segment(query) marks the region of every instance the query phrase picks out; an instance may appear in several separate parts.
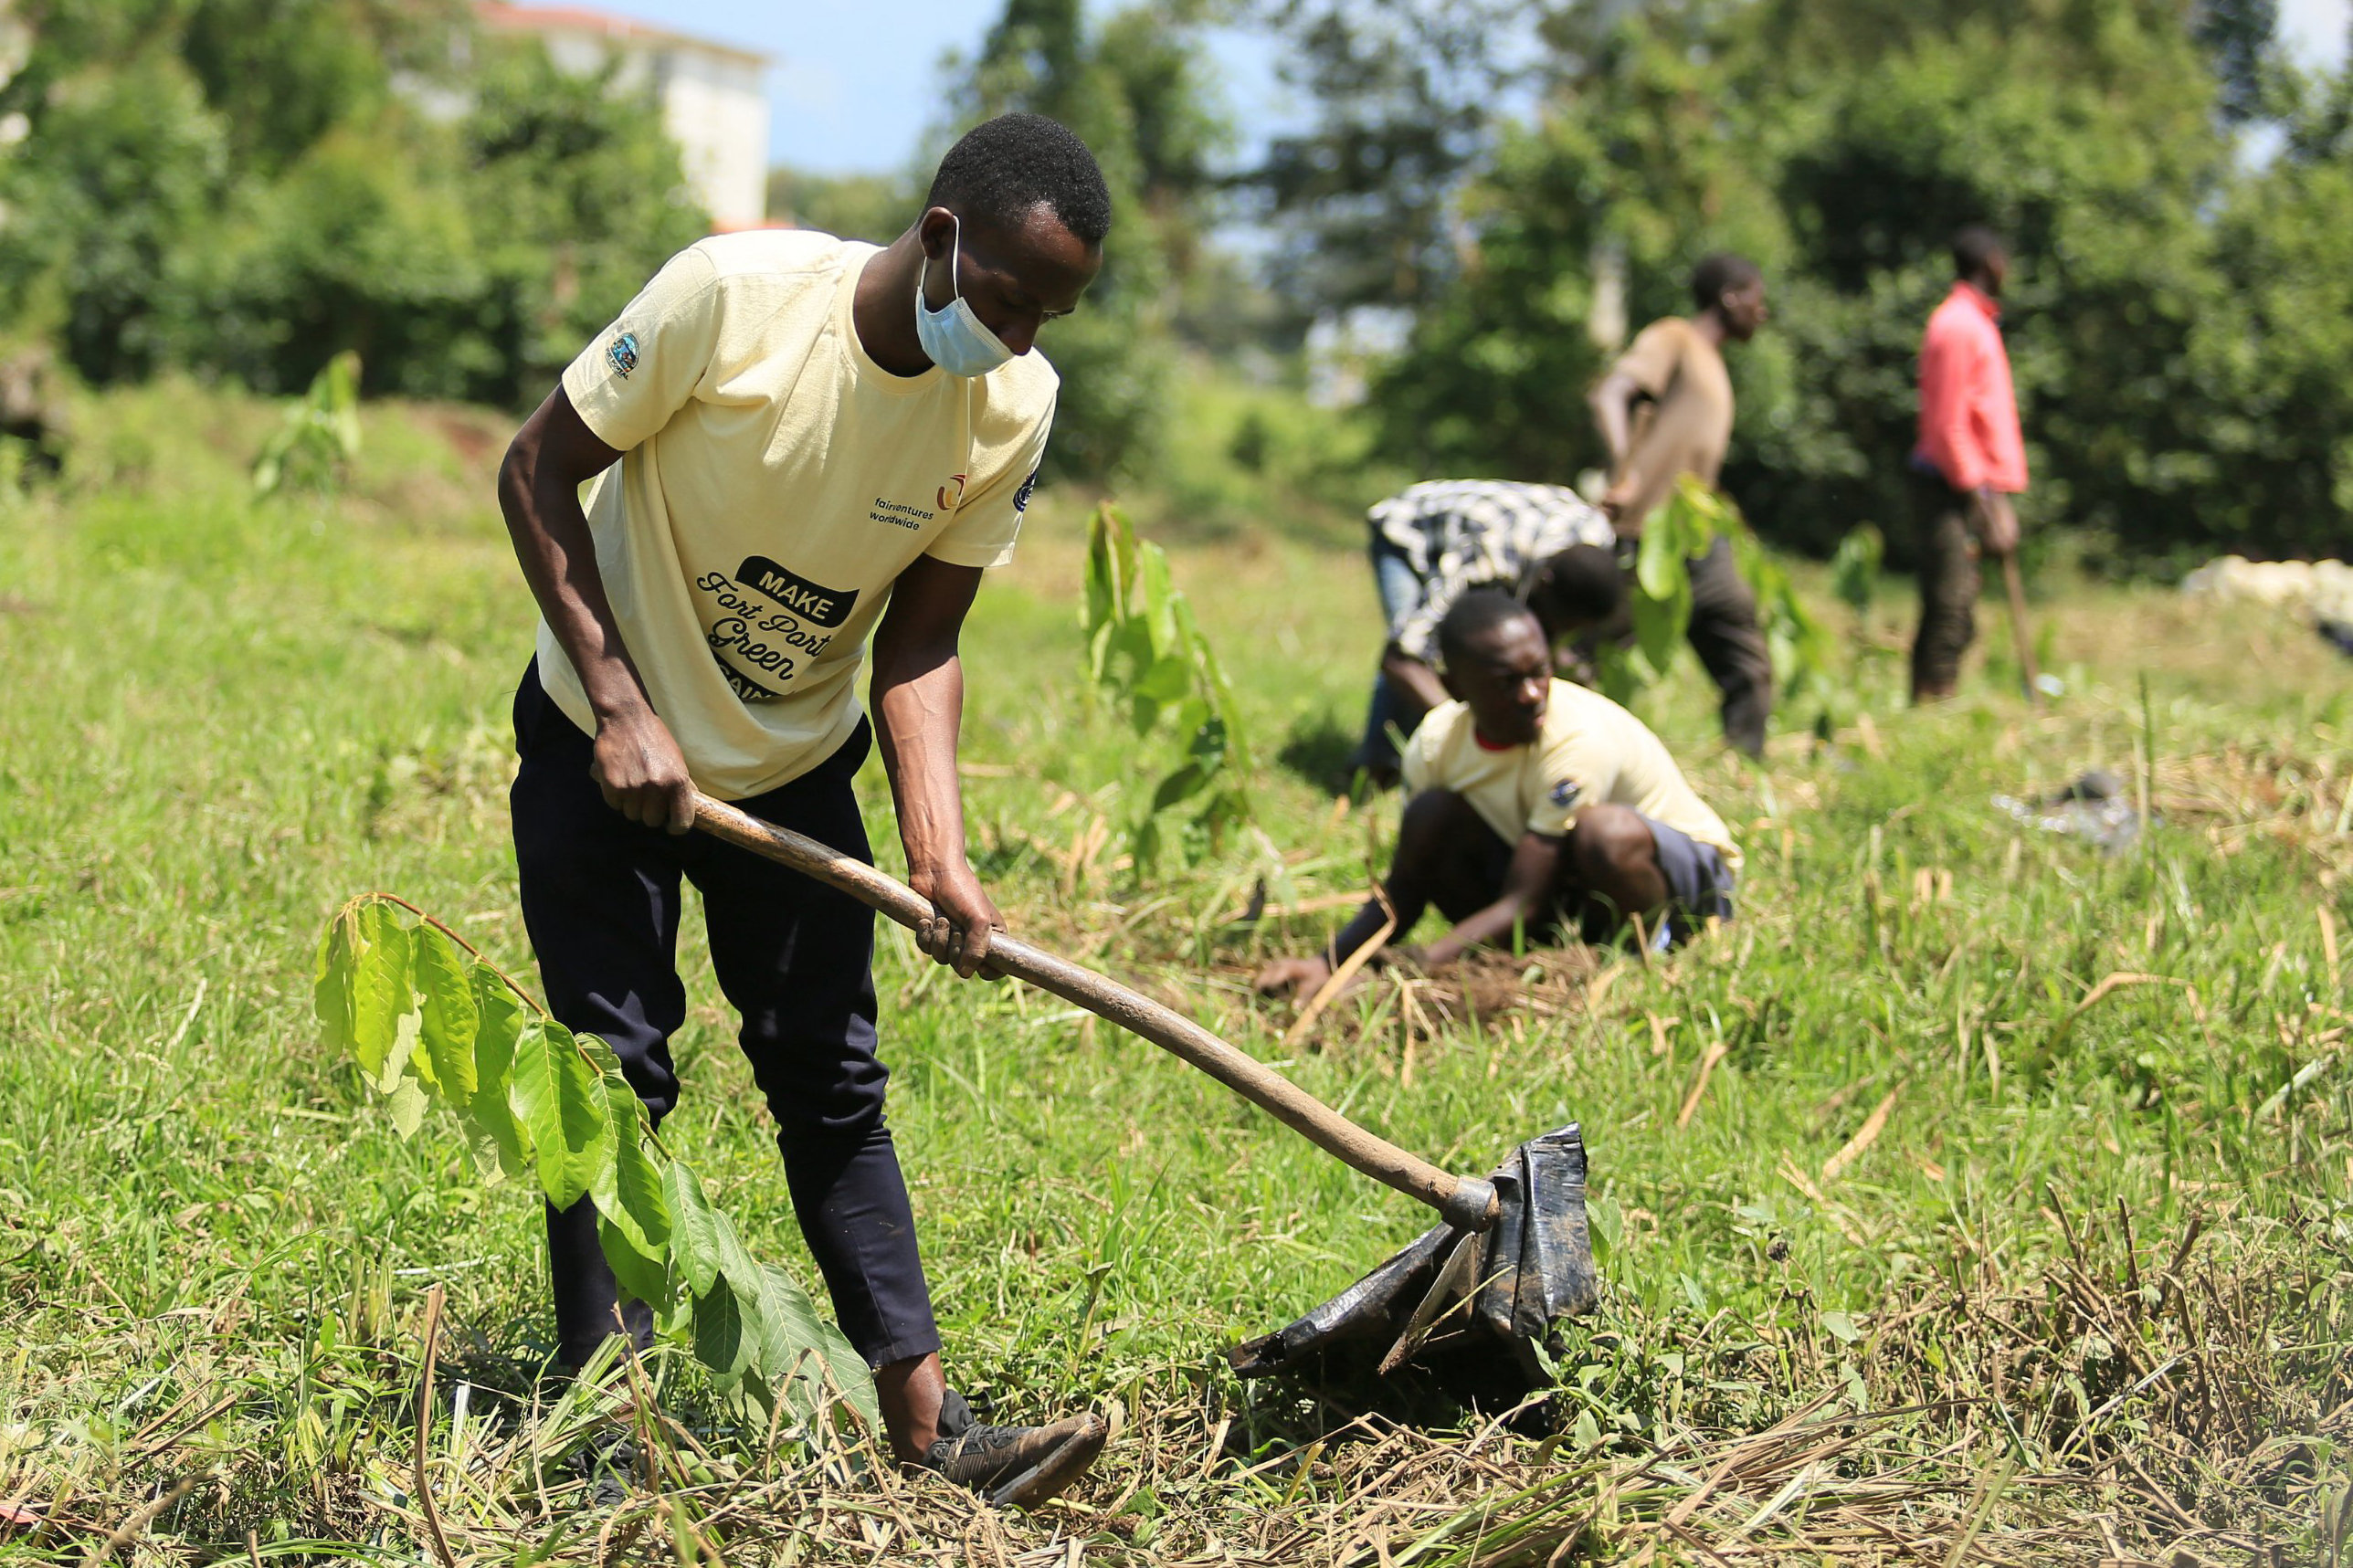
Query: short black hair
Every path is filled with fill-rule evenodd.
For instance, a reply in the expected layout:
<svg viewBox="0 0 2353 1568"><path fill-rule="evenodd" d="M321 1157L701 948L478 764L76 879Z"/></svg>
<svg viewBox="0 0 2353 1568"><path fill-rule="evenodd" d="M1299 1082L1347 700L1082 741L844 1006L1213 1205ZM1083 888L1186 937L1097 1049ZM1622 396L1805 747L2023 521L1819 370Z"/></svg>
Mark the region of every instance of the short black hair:
<svg viewBox="0 0 2353 1568"><path fill-rule="evenodd" d="M1725 294L1749 287L1761 280L1761 269L1746 258L1732 253L1716 253L1705 257L1695 267L1690 282L1696 309L1704 311L1717 306Z"/></svg>
<svg viewBox="0 0 2353 1568"><path fill-rule="evenodd" d="M1016 225L1039 205L1049 205L1064 227L1087 246L1100 246L1111 225L1111 199L1094 156L1076 134L1058 121L1036 113L1018 112L999 115L975 127L955 143L939 163L925 205L946 207L961 217L1002 226Z"/></svg>
<svg viewBox="0 0 2353 1568"><path fill-rule="evenodd" d="M1966 279L1984 269L1993 256L2007 253L2007 246L2001 236L1991 227L1979 224L1971 224L1959 228L1951 238L1950 250L1957 278Z"/></svg>
<svg viewBox="0 0 2353 1568"><path fill-rule="evenodd" d="M1578 544L1556 553L1546 562L1531 599L1548 601L1548 607L1557 607L1567 619L1581 626L1607 621L1617 615L1625 599L1625 574L1611 552L1592 544Z"/></svg>
<svg viewBox="0 0 2353 1568"><path fill-rule="evenodd" d="M1475 589L1460 595L1438 624L1436 640L1441 659L1451 665L1466 650L1470 641L1519 617L1535 620L1532 611L1510 595L1493 589Z"/></svg>

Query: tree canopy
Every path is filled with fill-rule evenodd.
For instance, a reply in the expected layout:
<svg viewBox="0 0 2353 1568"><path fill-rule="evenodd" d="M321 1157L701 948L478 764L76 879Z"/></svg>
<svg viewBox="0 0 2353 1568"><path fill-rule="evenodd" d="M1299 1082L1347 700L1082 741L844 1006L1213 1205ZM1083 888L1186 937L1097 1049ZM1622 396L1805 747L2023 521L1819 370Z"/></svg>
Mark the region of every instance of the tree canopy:
<svg viewBox="0 0 2353 1568"><path fill-rule="evenodd" d="M1599 304L1604 275L1621 274L1632 324L1684 310L1691 264L1719 248L1745 251L1767 268L1777 317L1766 334L1731 355L1741 407L1725 483L1768 535L1821 550L1865 521L1904 538L1903 463L1914 434L1913 368L1922 323L1950 281L1947 238L1962 223L1989 223L2009 237L2015 262L2005 319L2036 477L2030 513L2119 557L2341 550L2353 481L2353 317L2346 312L2348 158L2344 81L2302 82L2280 64L2269 5L2242 0L2190 9L2168 0L2030 0L1894 5L1883 0L1755 0L1746 5L1575 6L1527 19L1533 61L1490 70L1485 103L1524 94L1525 113L1462 110L1480 136L1422 236L1420 268L1411 338L1377 384L1375 405L1390 445L1426 470L1568 481L1601 458L1581 402L1615 345ZM1360 298L1367 240L1346 230L1365 203L1337 191L1293 237L1293 264L1324 299ZM1335 19L1286 5L1299 48L1332 78L1356 55ZM1426 31L1461 24L1461 5L1395 0L1367 13L1391 28L1409 12ZM1332 91L1314 142L1358 135L1362 95ZM2259 117L2282 146L2268 162L2249 156L2239 128ZM1395 134L1426 135L1428 107L1398 99ZM1279 195L1293 188L1290 152L1280 148L1263 177Z"/></svg>
<svg viewBox="0 0 2353 1568"><path fill-rule="evenodd" d="M469 8L451 0L135 0L103 7L39 0L20 7L36 40L28 61L0 90L0 110L25 114L26 132L0 166L8 243L0 247L0 308L59 341L72 366L94 382L143 375L170 363L237 377L264 392L299 388L341 350L362 353L369 391L525 404L542 395L561 366L663 259L706 231L650 99L557 71L533 43L475 35Z"/></svg>

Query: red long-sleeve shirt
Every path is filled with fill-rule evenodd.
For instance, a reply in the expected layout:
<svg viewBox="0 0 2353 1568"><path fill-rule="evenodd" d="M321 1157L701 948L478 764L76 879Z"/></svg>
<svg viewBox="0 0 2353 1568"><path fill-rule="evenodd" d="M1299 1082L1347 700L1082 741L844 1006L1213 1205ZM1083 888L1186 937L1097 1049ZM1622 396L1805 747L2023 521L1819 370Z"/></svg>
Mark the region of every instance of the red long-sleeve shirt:
<svg viewBox="0 0 2353 1568"><path fill-rule="evenodd" d="M1998 491L2015 494L2027 489L2028 475L2010 369L1998 326L1999 308L1993 300L1969 283L1959 281L1932 315L1924 334L1919 364L1920 411L1915 457L1929 462L1954 489L1967 491L1986 485Z"/></svg>

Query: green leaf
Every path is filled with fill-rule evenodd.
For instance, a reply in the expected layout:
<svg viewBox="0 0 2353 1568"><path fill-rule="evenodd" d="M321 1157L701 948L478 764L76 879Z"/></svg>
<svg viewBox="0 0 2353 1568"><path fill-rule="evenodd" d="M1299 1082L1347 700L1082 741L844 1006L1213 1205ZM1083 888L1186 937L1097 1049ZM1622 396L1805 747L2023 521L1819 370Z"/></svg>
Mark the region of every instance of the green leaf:
<svg viewBox="0 0 2353 1568"><path fill-rule="evenodd" d="M596 1218L601 1251L623 1291L654 1308L657 1312L668 1311L673 1299L666 1255L649 1252L616 1225L611 1215L600 1209Z"/></svg>
<svg viewBox="0 0 2353 1568"><path fill-rule="evenodd" d="M723 1211L712 1208L711 1213L712 1238L722 1271L744 1295L756 1300L765 1286L761 1267L751 1256L730 1217Z"/></svg>
<svg viewBox="0 0 2353 1568"><path fill-rule="evenodd" d="M1137 546L1138 575L1143 611L1149 631L1151 650L1155 662L1182 651L1171 600L1176 595L1166 553L1159 546L1147 542Z"/></svg>
<svg viewBox="0 0 2353 1568"><path fill-rule="evenodd" d="M1613 1196L1601 1193L1588 1193L1587 1204L1590 1247L1598 1266L1606 1266L1619 1246L1623 1228L1623 1211Z"/></svg>
<svg viewBox="0 0 2353 1568"><path fill-rule="evenodd" d="M1118 605L1117 583L1112 563L1105 510L1100 508L1090 519L1088 529L1088 551L1084 596L1081 615L1081 628L1089 634L1090 647L1096 650L1093 661L1094 672L1099 679L1102 671L1102 652Z"/></svg>
<svg viewBox="0 0 2353 1568"><path fill-rule="evenodd" d="M663 1172L664 1192L671 1225L671 1258L688 1294L699 1299L711 1293L723 1270L714 1211L711 1208L697 1175L682 1163L672 1161Z"/></svg>
<svg viewBox="0 0 2353 1568"><path fill-rule="evenodd" d="M745 1303L732 1283L722 1280L712 1291L695 1295L692 1307L692 1342L697 1358L724 1383L738 1378L751 1363L756 1349L756 1336L747 1320Z"/></svg>
<svg viewBox="0 0 2353 1568"><path fill-rule="evenodd" d="M1862 1335L1850 1314L1839 1311L1825 1311L1820 1316L1822 1326L1843 1344L1854 1344L1862 1339Z"/></svg>
<svg viewBox="0 0 2353 1568"><path fill-rule="evenodd" d="M1180 721L1190 722L1193 727L1187 754L1214 771L1223 763L1229 752L1231 736L1226 721L1209 712L1206 704L1195 700L1180 711Z"/></svg>
<svg viewBox="0 0 2353 1568"><path fill-rule="evenodd" d="M1599 1446L1601 1440L1599 1426L1590 1408L1581 1409L1572 1428L1572 1434L1579 1450L1590 1449Z"/></svg>
<svg viewBox="0 0 2353 1568"><path fill-rule="evenodd" d="M322 933L314 965L313 1011L324 1033L324 1042L331 1050L357 1054L353 990L359 938L356 909L348 905L332 918Z"/></svg>
<svg viewBox="0 0 2353 1568"><path fill-rule="evenodd" d="M1151 812L1156 814L1182 802L1203 788L1208 782L1209 773L1198 762L1189 762L1162 779L1155 791L1150 807Z"/></svg>
<svg viewBox="0 0 2353 1568"><path fill-rule="evenodd" d="M597 1177L598 1166L613 1160L613 1127L599 1081L567 1029L554 1021L533 1018L526 1022L516 1044L508 1096L510 1108L533 1145L540 1188L556 1207L567 1207L587 1193Z"/></svg>
<svg viewBox="0 0 2353 1568"><path fill-rule="evenodd" d="M1646 527L1638 545L1635 578L1642 593L1656 602L1671 597L1678 578L1687 579L1686 559L1678 548L1678 530L1671 526Z"/></svg>
<svg viewBox="0 0 2353 1568"><path fill-rule="evenodd" d="M879 1402L869 1369L840 1331L820 1315L810 1297L788 1271L772 1263L763 1268L761 1342L756 1365L766 1388L781 1394L789 1406L806 1417L814 1414L823 1396L823 1383L829 1382L861 1419L879 1430L881 1420Z"/></svg>
<svg viewBox="0 0 2353 1568"><path fill-rule="evenodd" d="M412 978L422 1005L419 1048L413 1059L417 1076L452 1105L464 1109L472 1099L476 1086L474 1048L479 1010L467 966L453 942L442 932L426 925L412 931Z"/></svg>
<svg viewBox="0 0 2353 1568"><path fill-rule="evenodd" d="M427 1104L426 1091L415 1079L404 1078L389 1092L389 1110L395 1129L404 1142L412 1139L421 1125Z"/></svg>
<svg viewBox="0 0 2353 1568"><path fill-rule="evenodd" d="M413 1018L417 1009L410 982L410 936L389 905L378 901L364 904L355 915L351 972L351 1050L370 1082L382 1092L390 1092L400 1082L415 1036L414 1024L404 1032L403 1022Z"/></svg>
<svg viewBox="0 0 2353 1568"><path fill-rule="evenodd" d="M1688 628L1691 607L1691 590L1687 574L1679 559L1674 563L1675 577L1670 595L1661 599L1643 592L1630 595L1637 647L1654 668L1664 669L1671 662Z"/></svg>
<svg viewBox="0 0 2353 1568"><path fill-rule="evenodd" d="M530 1144L514 1116L509 1099L513 1056L523 1029L533 1017L512 988L485 963L477 962L469 966L468 978L475 1006L476 1026L472 1068L475 1088L464 1109L469 1134L478 1165L485 1173L521 1178L530 1168Z"/></svg>
<svg viewBox="0 0 2353 1568"><path fill-rule="evenodd" d="M1139 673L1134 687L1134 693L1164 705L1173 705L1184 700L1190 689L1191 673L1188 662L1181 657L1169 655L1157 658Z"/></svg>
<svg viewBox="0 0 2353 1568"><path fill-rule="evenodd" d="M1604 695L1622 706L1631 705L1640 693L1644 679L1637 666L1646 665L1640 655L1606 643L1599 649L1596 661L1599 688Z"/></svg>
<svg viewBox="0 0 2353 1568"><path fill-rule="evenodd" d="M617 1277L633 1295L659 1308L667 1308L670 1300L668 1274L671 1224L661 1173L644 1142L650 1129L644 1109L606 1042L593 1036L577 1037L596 1068L615 1132L614 1159L602 1168L591 1193L600 1214L600 1237ZM628 1255L617 1258L617 1247Z"/></svg>

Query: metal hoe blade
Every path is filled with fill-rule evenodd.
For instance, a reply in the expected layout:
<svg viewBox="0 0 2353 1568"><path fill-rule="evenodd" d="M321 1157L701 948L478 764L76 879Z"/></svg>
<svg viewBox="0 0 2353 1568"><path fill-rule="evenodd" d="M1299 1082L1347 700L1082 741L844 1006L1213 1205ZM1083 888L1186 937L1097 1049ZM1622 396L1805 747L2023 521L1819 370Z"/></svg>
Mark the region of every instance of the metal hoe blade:
<svg viewBox="0 0 2353 1568"><path fill-rule="evenodd" d="M1527 1393L1546 1382L1535 1351L1564 1319L1591 1311L1599 1295L1585 1210L1587 1160L1579 1128L1573 1123L1519 1145L1491 1176L1501 1204L1497 1222L1482 1232L1444 1225L1432 1229L1335 1298L1275 1332L1229 1348L1229 1360L1241 1376L1255 1377L1338 1363L1368 1365L1384 1377L1411 1363L1436 1373L1443 1384L1489 1398Z"/></svg>

